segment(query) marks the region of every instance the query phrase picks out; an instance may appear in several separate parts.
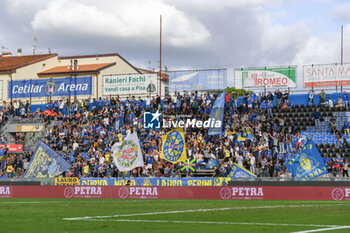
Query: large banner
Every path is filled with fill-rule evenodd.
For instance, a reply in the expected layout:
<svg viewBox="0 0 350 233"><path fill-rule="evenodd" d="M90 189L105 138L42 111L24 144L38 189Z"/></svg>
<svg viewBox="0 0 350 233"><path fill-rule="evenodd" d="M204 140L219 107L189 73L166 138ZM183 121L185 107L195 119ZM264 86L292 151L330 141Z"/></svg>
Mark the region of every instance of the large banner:
<svg viewBox="0 0 350 233"><path fill-rule="evenodd" d="M244 168L235 163L234 163L232 167L232 169L229 174L229 177L234 178L250 177L254 178L257 176Z"/></svg>
<svg viewBox="0 0 350 233"><path fill-rule="evenodd" d="M22 178L53 178L59 175L71 167L69 163L67 163L64 159L48 146L40 140L31 158L30 162L29 167L23 175Z"/></svg>
<svg viewBox="0 0 350 233"><path fill-rule="evenodd" d="M292 88L296 87L296 66L287 66L289 67L271 68L263 68L241 69L235 69L235 87L239 89L246 88L259 88L263 87L270 88L288 88L288 87Z"/></svg>
<svg viewBox="0 0 350 233"><path fill-rule="evenodd" d="M152 94L157 93L157 74L131 74L129 75L107 75L103 76L103 95L126 95L130 94L134 95L143 94Z"/></svg>
<svg viewBox="0 0 350 233"><path fill-rule="evenodd" d="M286 165L288 169L293 175L294 177L301 178L304 180L309 180L327 173L326 167L322 157L313 141L310 140L306 145L304 145L300 152L296 153L290 158L286 161Z"/></svg>
<svg viewBox="0 0 350 233"><path fill-rule="evenodd" d="M223 91L216 100L214 104L210 113L210 119L215 119L215 121L220 121L221 123L220 127L215 127L211 125L208 131L208 135L222 135L223 123L224 116L225 102L225 91Z"/></svg>
<svg viewBox="0 0 350 233"><path fill-rule="evenodd" d="M229 177L218 177L214 178L210 177L199 177L181 178L159 177L161 178L151 177L131 177L129 178L80 178L80 185L87 186L126 186L127 184L131 186L226 186L230 180L233 180Z"/></svg>
<svg viewBox="0 0 350 233"><path fill-rule="evenodd" d="M125 138L122 142L118 142L114 144L112 148L114 161L119 171L123 172L125 171L129 171L137 167L143 167L144 163L141 150L140 143L136 133L133 133Z"/></svg>
<svg viewBox="0 0 350 233"><path fill-rule="evenodd" d="M175 71L169 73L169 91L182 91L187 90L191 91L200 90L214 90L225 89L227 86L226 77L226 73L227 73L225 69L218 69L216 70L211 70L189 71Z"/></svg>
<svg viewBox="0 0 350 233"><path fill-rule="evenodd" d="M209 199L265 200L316 200L341 201L350 200L350 188L342 186L325 187L319 186L256 186L212 187L163 187L121 186L117 187L105 186L27 186L0 186L0 198L89 198L87 199L96 198L125 199L131 198L134 199Z"/></svg>
<svg viewBox="0 0 350 233"><path fill-rule="evenodd" d="M333 64L331 65L308 65L303 67L304 85L306 87L316 87L333 86L350 85L350 64Z"/></svg>
<svg viewBox="0 0 350 233"><path fill-rule="evenodd" d="M167 133L166 135L162 136L162 147L160 155L160 158L172 163L185 162L187 159L186 145L185 140L183 128L177 128Z"/></svg>
<svg viewBox="0 0 350 233"><path fill-rule="evenodd" d="M88 77L80 77L74 78L74 77L47 79L23 80L9 81L8 86L8 98L33 98L38 97L61 96L89 95L92 95L92 77L90 76Z"/></svg>

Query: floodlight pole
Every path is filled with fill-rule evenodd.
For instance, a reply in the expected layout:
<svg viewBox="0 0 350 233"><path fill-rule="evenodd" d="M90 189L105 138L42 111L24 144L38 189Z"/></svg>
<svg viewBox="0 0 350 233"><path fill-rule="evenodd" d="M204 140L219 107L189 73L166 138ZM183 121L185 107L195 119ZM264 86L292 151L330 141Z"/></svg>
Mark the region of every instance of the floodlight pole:
<svg viewBox="0 0 350 233"><path fill-rule="evenodd" d="M341 25L341 65L343 65L343 25ZM341 79L341 94L343 92L343 88L342 81Z"/></svg>
<svg viewBox="0 0 350 233"><path fill-rule="evenodd" d="M159 92L160 98L162 98L161 93L162 92L161 88L162 76L161 77L162 73L162 15L160 15L160 52L159 57L160 55L160 61L159 59L160 63L159 76L160 83L159 88Z"/></svg>

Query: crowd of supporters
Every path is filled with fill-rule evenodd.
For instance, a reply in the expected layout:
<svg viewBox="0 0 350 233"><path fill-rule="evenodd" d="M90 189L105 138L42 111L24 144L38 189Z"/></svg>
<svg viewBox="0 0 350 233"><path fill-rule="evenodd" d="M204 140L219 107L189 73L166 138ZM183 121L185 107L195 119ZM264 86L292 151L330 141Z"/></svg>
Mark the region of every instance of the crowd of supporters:
<svg viewBox="0 0 350 233"><path fill-rule="evenodd" d="M179 165L169 163L159 157L162 140L161 136L167 132L163 129L155 130L148 130L143 128L143 112L148 111L154 111L159 110L163 117L173 120L188 119L207 120L217 96L206 93L202 95L195 93L177 93L162 100L159 96L149 97L145 99L132 97L122 101L118 96L88 100L80 100L76 98L72 101L63 99L48 104L44 111L39 109L33 112L29 111L30 106L28 101L25 105L20 101L15 101L11 104L3 103L3 109L0 115L2 124L7 119L15 117L32 118L44 118L47 125L46 130L46 135L43 141L69 162L72 166L71 170L66 172L65 176L84 177L119 177L123 176L146 177L176 177L180 175ZM273 99L276 98L278 108L290 108L289 95L287 89L284 93L277 90L276 92L260 93L249 92L245 93L242 104L238 102L238 96L235 92L226 93L223 129L223 135L209 136L207 128L186 128L186 135L187 157L196 159L198 167L207 168L212 171L213 176L227 176L234 162L261 177L282 177L291 176L285 165L286 160L297 151L304 141L293 120L273 115ZM144 166L125 173L119 172L114 163L111 149L114 144L134 132L136 131L142 146L142 153L145 161ZM1 151L0 177L18 177L28 168L31 153L11 154L6 149ZM324 158L329 173L334 176L340 175L347 176L348 161L338 156L334 158ZM310 90L308 103L313 104L313 92ZM326 97L321 91L320 95L322 104L326 103ZM341 105L348 108L348 99L342 100ZM192 176L197 173L189 172L186 176ZM338 132L338 138L342 137L342 132Z"/></svg>

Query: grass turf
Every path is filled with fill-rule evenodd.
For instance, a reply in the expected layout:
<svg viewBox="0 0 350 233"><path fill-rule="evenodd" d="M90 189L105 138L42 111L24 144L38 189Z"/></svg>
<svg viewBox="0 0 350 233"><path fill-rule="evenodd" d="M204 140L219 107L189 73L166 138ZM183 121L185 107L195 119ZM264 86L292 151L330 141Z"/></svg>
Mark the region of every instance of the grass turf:
<svg viewBox="0 0 350 233"><path fill-rule="evenodd" d="M350 225L350 202L304 201L276 201L220 200L132 200L108 199L0 199L0 233L15 232L57 232L62 233L81 232L85 233L96 232L179 232L231 232L270 232L291 232L325 228L321 226L266 225L256 225L248 223L254 223L322 225ZM104 216L171 211L182 210L215 209L218 208L233 208L235 209L199 212L169 213L165 214L126 216L67 221L62 219L89 216ZM350 228L334 230L336 232L350 232ZM119 219L127 219L133 222L121 221ZM268 208L271 206L281 206L277 208ZM302 205L312 205L307 207ZM231 224L235 222L241 224ZM229 224L217 223L224 222ZM141 220L136 222L133 220Z"/></svg>

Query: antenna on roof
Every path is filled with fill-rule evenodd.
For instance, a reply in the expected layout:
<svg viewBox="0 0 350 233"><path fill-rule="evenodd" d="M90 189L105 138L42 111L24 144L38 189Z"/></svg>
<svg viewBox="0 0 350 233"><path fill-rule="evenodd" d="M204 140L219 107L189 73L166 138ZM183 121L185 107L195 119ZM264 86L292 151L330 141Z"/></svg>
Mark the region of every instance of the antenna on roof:
<svg viewBox="0 0 350 233"><path fill-rule="evenodd" d="M48 48L48 53L51 54L52 52L51 48Z"/></svg>
<svg viewBox="0 0 350 233"><path fill-rule="evenodd" d="M2 52L1 50L2 53L6 52L7 49L9 49L4 46L2 45L1 44L1 48Z"/></svg>
<svg viewBox="0 0 350 233"><path fill-rule="evenodd" d="M34 36L33 39L34 44L33 47L33 55L37 54L36 53L36 47L37 49L36 43L38 40L37 36Z"/></svg>

